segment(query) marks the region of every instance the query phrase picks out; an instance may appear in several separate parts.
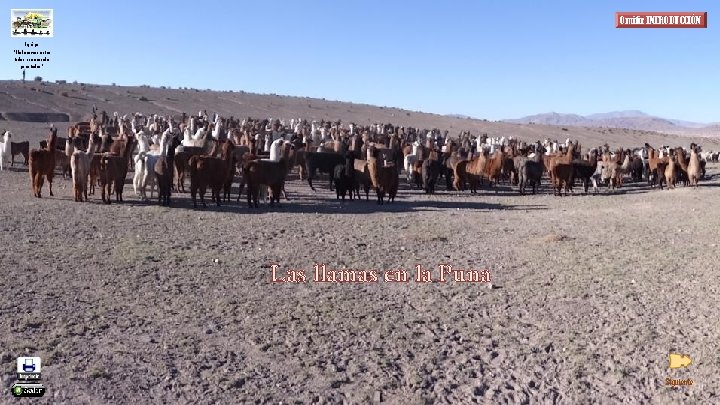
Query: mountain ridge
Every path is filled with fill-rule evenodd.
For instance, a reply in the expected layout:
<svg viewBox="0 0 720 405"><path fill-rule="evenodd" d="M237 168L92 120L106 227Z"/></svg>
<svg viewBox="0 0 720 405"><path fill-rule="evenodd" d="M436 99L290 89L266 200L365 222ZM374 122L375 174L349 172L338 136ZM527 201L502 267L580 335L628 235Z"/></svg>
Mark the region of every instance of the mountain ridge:
<svg viewBox="0 0 720 405"><path fill-rule="evenodd" d="M714 129L718 123L703 123L655 116L639 110L619 110L602 113L596 113L583 116L578 114L551 112L526 116L521 118L500 120L504 122L522 124L535 124L569 126L621 128L674 133L683 132L687 130Z"/></svg>

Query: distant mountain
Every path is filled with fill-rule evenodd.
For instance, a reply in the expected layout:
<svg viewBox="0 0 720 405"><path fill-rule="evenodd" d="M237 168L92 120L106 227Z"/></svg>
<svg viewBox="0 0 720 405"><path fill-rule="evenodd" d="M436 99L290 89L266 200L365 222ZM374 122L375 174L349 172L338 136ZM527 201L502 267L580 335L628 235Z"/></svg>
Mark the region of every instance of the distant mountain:
<svg viewBox="0 0 720 405"><path fill-rule="evenodd" d="M622 111L617 111L605 113L598 113L589 115L584 117L586 118L594 120L613 119L618 118L641 117L650 117L650 115L638 110L626 110Z"/></svg>
<svg viewBox="0 0 720 405"><path fill-rule="evenodd" d="M688 128L703 128L714 125L717 125L712 123L708 124L693 122L680 120L676 120L672 119L673 120L669 120L669 121L678 126Z"/></svg>
<svg viewBox="0 0 720 405"><path fill-rule="evenodd" d="M532 123L536 124L553 125L567 125L584 126L584 124L587 120L587 118L576 114L564 114L552 112L550 113L539 114L516 119L503 120L504 122L524 124L528 124Z"/></svg>
<svg viewBox="0 0 720 405"><path fill-rule="evenodd" d="M502 120L506 122L524 124L537 124L561 126L574 126L620 128L662 132L675 133L689 129L701 129L711 126L709 124L662 118L650 115L641 111L633 110L626 110L603 113L600 113L583 116L575 114L565 114L553 112L528 116L518 119Z"/></svg>

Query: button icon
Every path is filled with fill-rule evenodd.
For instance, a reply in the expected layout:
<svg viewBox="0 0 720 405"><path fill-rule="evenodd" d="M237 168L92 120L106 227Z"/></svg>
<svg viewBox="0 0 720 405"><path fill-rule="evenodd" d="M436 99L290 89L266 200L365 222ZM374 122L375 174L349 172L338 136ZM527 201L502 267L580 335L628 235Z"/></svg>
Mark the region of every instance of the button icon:
<svg viewBox="0 0 720 405"><path fill-rule="evenodd" d="M17 357L17 372L22 373L41 373L41 357Z"/></svg>
<svg viewBox="0 0 720 405"><path fill-rule="evenodd" d="M686 367L692 364L692 359L688 356L683 354L671 353L669 356L669 369L675 369L679 368Z"/></svg>
<svg viewBox="0 0 720 405"><path fill-rule="evenodd" d="M40 380L41 370L42 366L40 357L17 357L17 376L18 380L28 381L33 380Z"/></svg>
<svg viewBox="0 0 720 405"><path fill-rule="evenodd" d="M24 362L23 367L23 371L26 372L35 372L35 365L33 359L25 359Z"/></svg>
<svg viewBox="0 0 720 405"><path fill-rule="evenodd" d="M11 389L13 396L18 397L42 397L45 393L45 387L41 384L33 384L15 383Z"/></svg>

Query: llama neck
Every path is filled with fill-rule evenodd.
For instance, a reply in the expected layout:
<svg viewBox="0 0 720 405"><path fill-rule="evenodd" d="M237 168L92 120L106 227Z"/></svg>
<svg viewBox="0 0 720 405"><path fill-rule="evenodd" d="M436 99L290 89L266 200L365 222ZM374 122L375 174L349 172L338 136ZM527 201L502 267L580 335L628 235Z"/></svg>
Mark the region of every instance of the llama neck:
<svg viewBox="0 0 720 405"><path fill-rule="evenodd" d="M72 143L73 139L73 138L68 137L66 141L65 150L66 156L71 156L74 151L74 147Z"/></svg>
<svg viewBox="0 0 720 405"><path fill-rule="evenodd" d="M126 162L128 161L132 151L133 148L134 150L134 138L131 137L126 140L125 149L123 155L125 163Z"/></svg>
<svg viewBox="0 0 720 405"><path fill-rule="evenodd" d="M93 156L95 152L95 143L91 134L91 137L88 146L87 155L89 160L92 160Z"/></svg>
<svg viewBox="0 0 720 405"><path fill-rule="evenodd" d="M54 151L57 137L54 131L50 136L48 143L48 150L53 151Z"/></svg>
<svg viewBox="0 0 720 405"><path fill-rule="evenodd" d="M160 150L161 156L166 156L167 152L167 147L166 149L167 143L167 134L163 134L160 141Z"/></svg>
<svg viewBox="0 0 720 405"><path fill-rule="evenodd" d="M699 162L699 157L698 153L695 150L691 150L690 157L691 162L695 162L695 163Z"/></svg>

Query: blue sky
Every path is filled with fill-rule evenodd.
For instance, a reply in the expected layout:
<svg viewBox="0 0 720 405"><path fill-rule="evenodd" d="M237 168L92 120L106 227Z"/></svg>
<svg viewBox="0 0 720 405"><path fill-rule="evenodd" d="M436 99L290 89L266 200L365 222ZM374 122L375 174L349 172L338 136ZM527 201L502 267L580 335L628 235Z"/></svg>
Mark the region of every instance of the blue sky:
<svg viewBox="0 0 720 405"><path fill-rule="evenodd" d="M665 117L703 122L720 121L720 75L720 33L714 23L720 7L715 1L441 1L346 0L342 1L242 1L162 2L129 0L118 2L44 0L40 2L9 0L6 10L39 5L54 9L55 37L35 41L52 53L50 63L27 76L39 75L47 79L125 85L181 86L315 97L396 107L446 114L454 113L495 120L551 111L584 114L631 109ZM708 11L708 29L615 29L615 11ZM22 74L11 50L21 48L25 39L0 38L8 62L0 64L0 78L20 78Z"/></svg>

